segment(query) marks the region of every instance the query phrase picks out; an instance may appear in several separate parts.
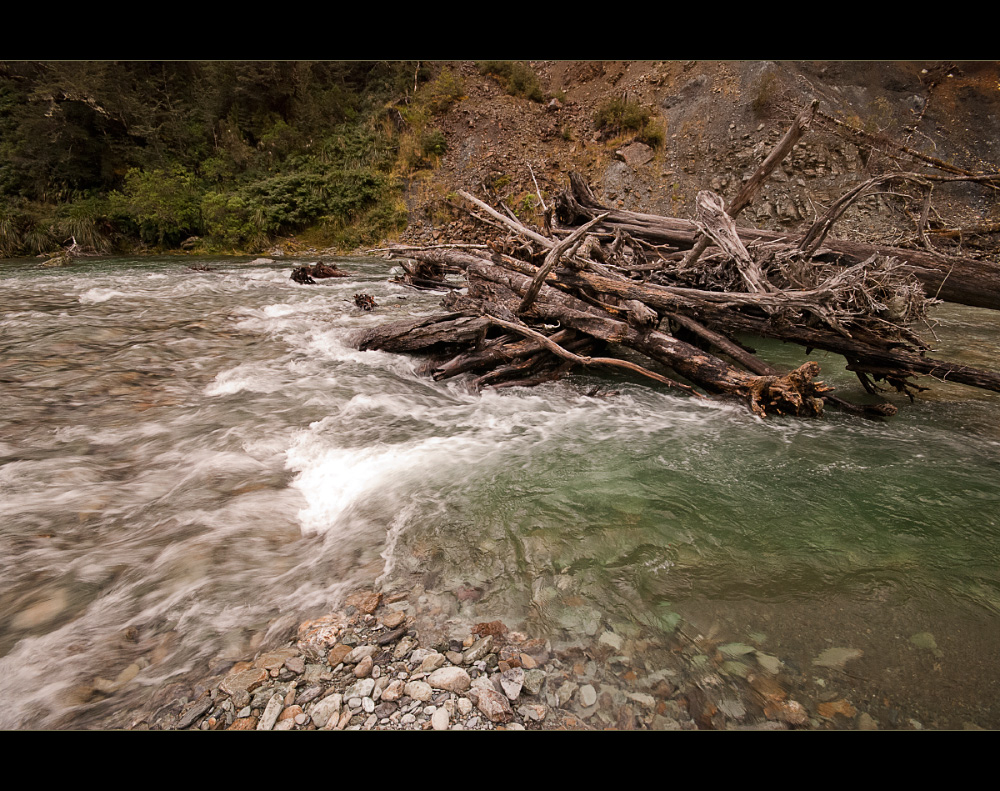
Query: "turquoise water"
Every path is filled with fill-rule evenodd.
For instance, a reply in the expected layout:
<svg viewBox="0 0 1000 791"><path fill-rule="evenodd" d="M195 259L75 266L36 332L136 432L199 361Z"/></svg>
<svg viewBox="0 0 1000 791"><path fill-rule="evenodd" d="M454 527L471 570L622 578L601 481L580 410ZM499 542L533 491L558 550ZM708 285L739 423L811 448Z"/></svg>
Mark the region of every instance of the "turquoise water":
<svg viewBox="0 0 1000 791"><path fill-rule="evenodd" d="M434 382L419 372L419 359L354 349L352 334L375 323L435 312L440 296L389 283L391 263L375 259L340 260L355 276L302 287L289 280L292 263L253 264L247 259L205 260L215 271L193 272L190 258L91 261L69 269L43 269L34 262L0 263L0 385L4 408L0 418L0 692L7 701L0 727L89 726L114 709L142 706L174 679L242 658L303 620L336 606L355 584L418 587L453 601L453 617L504 622L558 644L585 643L610 630L656 649L680 628L756 644L805 669L830 644L864 650L857 667L865 695L880 695L942 727L1000 726L995 683L1000 632L1000 396L937 381L915 404L893 394L900 415L879 424L830 411L822 420L758 419L738 403L696 401L631 378L584 375L528 390L471 393L463 380ZM997 368L1000 324L990 312L941 305L935 356ZM816 354L825 378L844 397L863 400L862 388L836 357ZM777 364L796 365L804 359L798 348L760 342L759 353ZM373 294L381 307L369 314L354 307L353 293ZM912 634L933 633L940 656L914 647Z"/></svg>

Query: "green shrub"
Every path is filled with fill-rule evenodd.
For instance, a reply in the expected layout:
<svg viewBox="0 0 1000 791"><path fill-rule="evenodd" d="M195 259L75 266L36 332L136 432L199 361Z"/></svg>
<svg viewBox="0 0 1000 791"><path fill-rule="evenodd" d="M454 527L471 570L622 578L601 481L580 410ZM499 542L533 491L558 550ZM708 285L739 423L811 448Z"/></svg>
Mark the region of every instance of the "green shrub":
<svg viewBox="0 0 1000 791"><path fill-rule="evenodd" d="M39 255L56 251L60 246L52 225L48 222L48 218L43 218L38 221L32 222L25 227L22 237L22 251L32 255Z"/></svg>
<svg viewBox="0 0 1000 791"><path fill-rule="evenodd" d="M477 66L481 74L488 75L496 78L509 94L526 98L533 101L540 102L545 101L537 75L525 61L477 61Z"/></svg>
<svg viewBox="0 0 1000 791"><path fill-rule="evenodd" d="M123 223L134 226L141 241L162 246L175 246L186 237L202 232L201 208L202 192L199 182L193 174L181 166L175 166L167 171L158 169L146 171L135 168L128 170L122 192L114 191L109 197L109 210Z"/></svg>
<svg viewBox="0 0 1000 791"><path fill-rule="evenodd" d="M636 137L638 141L646 144L653 148L658 148L664 145L666 137L666 133L664 127L651 118L639 131Z"/></svg>
<svg viewBox="0 0 1000 791"><path fill-rule="evenodd" d="M281 119L277 119L270 129L262 134L257 145L258 150L271 162L283 160L295 151L301 150L304 142L302 134Z"/></svg>
<svg viewBox="0 0 1000 791"><path fill-rule="evenodd" d="M434 156L442 156L447 150L447 142L443 132L439 129L435 128L424 132L421 136L421 151L425 157Z"/></svg>
<svg viewBox="0 0 1000 791"><path fill-rule="evenodd" d="M526 193L515 205L513 209L516 216L523 220L532 219L536 213L536 196L530 193Z"/></svg>
<svg viewBox="0 0 1000 791"><path fill-rule="evenodd" d="M110 206L106 199L91 197L77 200L59 207L56 213L56 231L66 242L73 238L80 246L89 247L100 253L109 253L114 245L115 229L110 217Z"/></svg>
<svg viewBox="0 0 1000 791"><path fill-rule="evenodd" d="M249 203L243 195L211 192L204 196L202 204L205 232L215 243L227 247L255 252L262 249L277 228L269 225L262 208Z"/></svg>
<svg viewBox="0 0 1000 791"><path fill-rule="evenodd" d="M403 230L407 226L408 217L405 205L400 201L386 199L370 206L351 218L347 218L340 216L324 218L321 224L330 245L344 251L352 250L360 246L374 244Z"/></svg>
<svg viewBox="0 0 1000 791"><path fill-rule="evenodd" d="M54 225L54 220L48 212L51 208L21 200L14 202L0 204L0 257L13 257L21 255L36 255L52 252L60 246Z"/></svg>
<svg viewBox="0 0 1000 791"><path fill-rule="evenodd" d="M15 217L14 211L8 206L0 203L0 257L13 257L19 252L21 244L21 235Z"/></svg>
<svg viewBox="0 0 1000 791"><path fill-rule="evenodd" d="M11 257L21 255L36 255L53 252L75 240L80 246L89 247L103 254L112 251L117 233L110 216L110 208L107 200L97 197L83 197L69 203L52 205L30 202L23 199L11 202L0 202L0 257Z"/></svg>
<svg viewBox="0 0 1000 791"><path fill-rule="evenodd" d="M342 125L336 128L319 144L317 158L320 164L350 169L373 168L386 171L391 168L398 150L398 142L391 130L391 125L387 121L355 126ZM309 156L291 160L289 164L295 167L304 167L310 160Z"/></svg>
<svg viewBox="0 0 1000 791"><path fill-rule="evenodd" d="M510 174L505 173L487 179L487 187L495 191L500 192L504 190L513 183Z"/></svg>
<svg viewBox="0 0 1000 791"><path fill-rule="evenodd" d="M420 132L419 128L405 132L400 141L399 152L399 160L405 173L431 167L434 163L434 159L443 155L448 149L447 141L442 131L436 128L424 128Z"/></svg>
<svg viewBox="0 0 1000 791"><path fill-rule="evenodd" d="M462 98L464 91L464 84L460 76L455 74L450 68L445 67L438 76L424 88L427 105L432 113L439 114L448 110L451 106Z"/></svg>
<svg viewBox="0 0 1000 791"><path fill-rule="evenodd" d="M595 126L602 131L607 130L617 134L626 131L638 131L651 119L651 112L638 103L619 98L615 98L606 102L599 107L594 117Z"/></svg>
<svg viewBox="0 0 1000 791"><path fill-rule="evenodd" d="M319 225L335 228L347 228L370 216L382 226L391 226L398 220L386 207L395 206L396 186L386 174L372 169L326 168L316 161L303 158L296 161L299 169L253 182L229 193L214 191L205 195L201 206L206 234L225 246L255 250L264 246L271 237L298 232L311 226Z"/></svg>
<svg viewBox="0 0 1000 791"><path fill-rule="evenodd" d="M639 103L621 98L616 98L603 103L594 115L594 123L598 130L615 136L634 131L635 139L653 147L660 147L665 142L665 132L661 123L656 120L650 110Z"/></svg>

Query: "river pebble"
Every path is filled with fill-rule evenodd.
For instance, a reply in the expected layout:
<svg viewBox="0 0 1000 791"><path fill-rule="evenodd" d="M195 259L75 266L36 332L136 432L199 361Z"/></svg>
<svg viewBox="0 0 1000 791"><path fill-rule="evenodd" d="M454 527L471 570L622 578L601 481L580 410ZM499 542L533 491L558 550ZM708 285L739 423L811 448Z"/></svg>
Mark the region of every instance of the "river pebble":
<svg viewBox="0 0 1000 791"><path fill-rule="evenodd" d="M283 706L283 696L279 694L275 694L269 700L261 716L257 726L257 730L271 730L277 721Z"/></svg>
<svg viewBox="0 0 1000 791"><path fill-rule="evenodd" d="M827 682L817 682L821 700L792 697L790 689L802 690L807 679L779 658L740 641L715 645L701 636L670 652L668 664L661 658L648 669L643 658L649 646L606 629L588 646L568 645L555 650L549 642L511 631L499 621L469 625L464 637L455 634L453 623L443 624L430 596L424 601L430 617L399 595L387 600L370 592L359 595L340 612L299 625L297 640L286 646L265 651L254 659L234 664L213 682L200 684L198 696L164 708L144 724L151 729L234 730L685 730L705 729L762 730L809 728L877 729L880 721L850 698L847 688L835 698ZM832 648L813 660L813 669L839 669L862 654L854 648Z"/></svg>
<svg viewBox="0 0 1000 791"><path fill-rule="evenodd" d="M427 679L427 683L432 687L458 693L463 692L471 686L472 681L467 671L460 667L449 666L436 669Z"/></svg>
<svg viewBox="0 0 1000 791"><path fill-rule="evenodd" d="M449 727L450 717L448 710L444 708L436 709L431 716L431 723L434 730L439 731L448 730Z"/></svg>

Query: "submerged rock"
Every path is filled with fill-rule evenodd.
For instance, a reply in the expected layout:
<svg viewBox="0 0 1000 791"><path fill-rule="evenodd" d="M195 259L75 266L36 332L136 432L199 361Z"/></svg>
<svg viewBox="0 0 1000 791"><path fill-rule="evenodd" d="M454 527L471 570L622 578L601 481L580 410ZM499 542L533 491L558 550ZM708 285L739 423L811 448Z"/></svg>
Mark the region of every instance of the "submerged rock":
<svg viewBox="0 0 1000 791"><path fill-rule="evenodd" d="M847 662L859 658L863 655L863 650L843 647L833 647L824 651L811 663L816 666L838 669L843 669Z"/></svg>
<svg viewBox="0 0 1000 791"><path fill-rule="evenodd" d="M597 729L640 730L836 728L875 729L876 719L842 699L819 703L816 721L801 703L790 699L778 674L786 665L742 642L726 643L707 655L690 646L684 664L672 666L608 654L608 647L624 648L624 640L610 631L599 631L590 647L568 646L554 652L550 642L510 631L499 621L478 624L464 635L442 627L436 599L420 596L422 611L406 605L411 616L400 617L398 609L383 611L382 595L364 592L352 596L342 611L300 625L296 644L265 651L253 660L235 664L213 690L203 686L196 702L161 707L160 719L142 725L159 729L191 728L201 730L480 730ZM862 655L859 649L832 648L817 656L816 666L837 667ZM741 663L744 673L725 673L725 668L755 655L764 673ZM386 622L399 625L387 632ZM422 634L431 645L421 645Z"/></svg>

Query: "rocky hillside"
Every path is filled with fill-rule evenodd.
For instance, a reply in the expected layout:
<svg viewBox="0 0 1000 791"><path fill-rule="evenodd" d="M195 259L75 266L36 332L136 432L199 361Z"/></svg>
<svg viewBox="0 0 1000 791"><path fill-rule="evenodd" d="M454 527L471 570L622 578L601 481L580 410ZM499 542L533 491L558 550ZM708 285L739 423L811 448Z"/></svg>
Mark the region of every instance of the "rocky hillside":
<svg viewBox="0 0 1000 791"><path fill-rule="evenodd" d="M462 97L434 120L448 143L435 168L415 173L407 194L410 222L408 242L474 235L474 226L454 192L462 188L495 204L502 201L525 220L540 221L534 177L545 200L566 187L571 170L583 172L600 199L615 207L692 219L696 192L711 188L728 200L782 136L793 116L813 98L821 102L813 125L741 218L742 223L775 230L800 228L851 187L875 175L895 171L945 172L912 155L912 151L967 172L996 172L1000 165L1000 62L974 62L532 61L544 98L541 102L508 94L497 79L482 74L473 61L446 64L462 79ZM929 219L933 242L943 250L1000 262L1000 205L994 187L960 182L935 185ZM918 243L915 231L923 201L895 189L861 199L836 226L837 235L902 246ZM616 98L646 108L661 137L651 146L635 141L635 132L598 129L596 114Z"/></svg>

